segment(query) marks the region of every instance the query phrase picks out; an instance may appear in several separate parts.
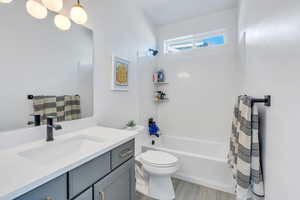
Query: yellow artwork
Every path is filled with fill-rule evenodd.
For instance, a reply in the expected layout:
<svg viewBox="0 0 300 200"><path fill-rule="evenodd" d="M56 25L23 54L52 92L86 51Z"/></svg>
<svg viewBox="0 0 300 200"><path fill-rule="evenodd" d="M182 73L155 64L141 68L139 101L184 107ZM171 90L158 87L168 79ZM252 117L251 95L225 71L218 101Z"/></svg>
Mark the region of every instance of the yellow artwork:
<svg viewBox="0 0 300 200"><path fill-rule="evenodd" d="M128 68L124 65L126 64L120 63L119 63L116 70L116 81L118 85L122 85L126 84L127 86L128 82Z"/></svg>
<svg viewBox="0 0 300 200"><path fill-rule="evenodd" d="M129 80L129 61L127 61L123 59L117 57L113 57L113 74L112 89L115 90L128 90Z"/></svg>

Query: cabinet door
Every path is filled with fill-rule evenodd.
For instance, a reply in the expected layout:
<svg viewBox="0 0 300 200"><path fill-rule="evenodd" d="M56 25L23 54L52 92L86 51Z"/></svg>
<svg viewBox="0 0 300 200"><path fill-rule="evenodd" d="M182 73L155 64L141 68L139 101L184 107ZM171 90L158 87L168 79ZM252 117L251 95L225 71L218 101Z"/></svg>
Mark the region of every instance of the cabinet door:
<svg viewBox="0 0 300 200"><path fill-rule="evenodd" d="M49 199L54 200L67 200L67 179L66 175L63 175L59 177L35 189L31 191L20 197L16 198L16 200L45 200Z"/></svg>
<svg viewBox="0 0 300 200"><path fill-rule="evenodd" d="M107 153L79 167L74 169L69 172L69 192L70 198L73 198L80 193L91 186L96 182L109 173L111 168L110 161L110 152Z"/></svg>
<svg viewBox="0 0 300 200"><path fill-rule="evenodd" d="M73 199L74 200L93 200L93 192L91 187L89 190L88 188L88 190L84 192L80 195Z"/></svg>
<svg viewBox="0 0 300 200"><path fill-rule="evenodd" d="M131 159L125 163L118 168L113 171L113 172L103 179L94 185L94 200L135 200L135 171L134 167L135 164L134 159Z"/></svg>

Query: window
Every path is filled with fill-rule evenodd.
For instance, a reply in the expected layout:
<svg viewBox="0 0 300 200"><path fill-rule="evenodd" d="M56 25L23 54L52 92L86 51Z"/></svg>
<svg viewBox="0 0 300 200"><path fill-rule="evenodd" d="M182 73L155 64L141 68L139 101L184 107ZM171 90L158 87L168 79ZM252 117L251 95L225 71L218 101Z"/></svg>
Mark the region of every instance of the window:
<svg viewBox="0 0 300 200"><path fill-rule="evenodd" d="M196 49L204 48L214 46L220 46L225 44L225 36L224 31L220 31L216 32L212 32L203 34L191 35L167 40L164 42L165 54L167 54L179 52Z"/></svg>

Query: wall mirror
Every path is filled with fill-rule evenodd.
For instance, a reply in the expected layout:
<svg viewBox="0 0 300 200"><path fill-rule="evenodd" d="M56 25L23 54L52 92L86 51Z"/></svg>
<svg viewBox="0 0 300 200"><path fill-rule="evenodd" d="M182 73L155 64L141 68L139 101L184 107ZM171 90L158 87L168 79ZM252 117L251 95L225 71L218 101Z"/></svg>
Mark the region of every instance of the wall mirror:
<svg viewBox="0 0 300 200"><path fill-rule="evenodd" d="M54 13L49 12L47 18L39 20L32 17L26 12L25 2L17 0L10 4L0 4L0 12L2 17L0 17L0 66L1 70L0 77L0 132L34 126L27 123L33 120L32 114L40 114L42 125L47 115L55 115L57 121L66 121L89 117L93 115L93 34L91 30L83 26L73 23L69 31L62 31L56 28L54 24Z"/></svg>

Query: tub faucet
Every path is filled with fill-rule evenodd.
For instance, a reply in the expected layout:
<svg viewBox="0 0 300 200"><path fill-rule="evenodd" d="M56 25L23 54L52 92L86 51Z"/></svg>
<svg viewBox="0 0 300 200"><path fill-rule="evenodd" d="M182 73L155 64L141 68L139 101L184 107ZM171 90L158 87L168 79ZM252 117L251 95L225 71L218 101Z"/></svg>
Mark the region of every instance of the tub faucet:
<svg viewBox="0 0 300 200"><path fill-rule="evenodd" d="M62 126L58 124L54 124L54 117L52 116L48 116L47 119L47 136L46 141L49 142L54 140L53 133L53 129L58 130L62 129Z"/></svg>

